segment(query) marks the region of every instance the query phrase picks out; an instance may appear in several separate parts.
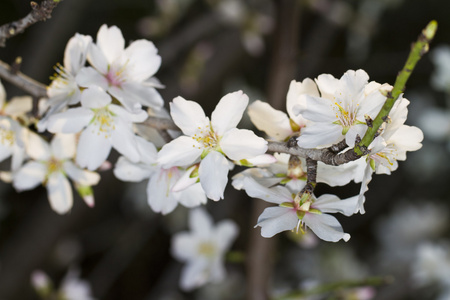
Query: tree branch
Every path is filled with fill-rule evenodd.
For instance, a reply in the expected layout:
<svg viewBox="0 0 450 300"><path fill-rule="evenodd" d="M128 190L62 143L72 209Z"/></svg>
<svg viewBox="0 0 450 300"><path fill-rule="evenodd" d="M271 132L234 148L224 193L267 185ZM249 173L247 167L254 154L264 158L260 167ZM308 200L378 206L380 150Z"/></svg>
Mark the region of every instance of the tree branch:
<svg viewBox="0 0 450 300"><path fill-rule="evenodd" d="M46 86L43 84L38 82L24 74L18 71L12 69L9 65L2 61L0 61L0 77L22 89L30 94L35 97L39 98L47 96Z"/></svg>
<svg viewBox="0 0 450 300"><path fill-rule="evenodd" d="M53 10L58 4L62 0L43 0L40 5L33 1L30 2L32 10L28 15L21 19L1 26L0 29L0 46L5 48L6 40L16 35L23 32L27 28L35 23L40 21L44 21L50 18Z"/></svg>

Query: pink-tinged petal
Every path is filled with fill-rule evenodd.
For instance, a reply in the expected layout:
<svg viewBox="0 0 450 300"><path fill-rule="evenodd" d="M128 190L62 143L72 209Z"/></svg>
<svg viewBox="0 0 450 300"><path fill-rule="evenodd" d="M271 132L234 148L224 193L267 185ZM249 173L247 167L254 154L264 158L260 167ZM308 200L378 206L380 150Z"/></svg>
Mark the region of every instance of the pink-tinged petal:
<svg viewBox="0 0 450 300"><path fill-rule="evenodd" d="M199 176L201 185L205 191L207 197L215 201L223 199L223 195L226 185L228 181L228 177L229 165L227 159L220 153L215 151L211 151L206 157L202 159L199 169Z"/></svg>
<svg viewBox="0 0 450 300"><path fill-rule="evenodd" d="M47 130L53 133L77 133L84 129L94 117L94 113L92 110L82 107L77 107L68 110L64 112L53 115L48 119Z"/></svg>
<svg viewBox="0 0 450 300"><path fill-rule="evenodd" d="M270 207L265 209L261 215L259 216L257 226L261 226L261 235L266 238L274 237L274 235L283 231L290 230L294 229L297 225L299 221L295 210L290 208L280 207Z"/></svg>
<svg viewBox="0 0 450 300"><path fill-rule="evenodd" d="M111 150L111 139L98 134L98 128L90 124L81 134L78 143L76 161L79 166L83 168L86 168L92 171L100 167L102 163L106 160Z"/></svg>
<svg viewBox="0 0 450 300"><path fill-rule="evenodd" d="M81 102L82 106L87 108L94 109L98 109L104 107L108 105L112 102L112 99L110 95L105 92L105 90L98 86L92 86L83 91L83 92L81 96Z"/></svg>
<svg viewBox="0 0 450 300"><path fill-rule="evenodd" d="M118 27L112 26L108 28L106 24L105 24L100 27L97 36L97 44L100 49L104 54L109 64L113 63L123 52L125 47L125 41L121 31Z"/></svg>
<svg viewBox="0 0 450 300"><path fill-rule="evenodd" d="M230 93L222 97L213 112L211 116L211 123L215 133L221 136L226 132L231 129L236 127L242 118L244 112L248 104L249 99L248 96L241 91L236 91L238 92Z"/></svg>
<svg viewBox="0 0 450 300"><path fill-rule="evenodd" d="M147 186L147 197L148 203L152 210L158 213L161 213L165 215L173 211L176 207L178 203L176 199L173 194L170 190L172 184L168 175L165 171L161 171L154 174L150 178L149 182Z"/></svg>
<svg viewBox="0 0 450 300"><path fill-rule="evenodd" d="M77 73L84 65L86 61L87 51L88 47L92 42L92 36L83 35L76 33L68 42L65 49L64 56L64 65L67 70L73 75L77 74Z"/></svg>
<svg viewBox="0 0 450 300"><path fill-rule="evenodd" d="M75 165L72 161L65 161L63 165L63 168L65 172L72 180L78 184L85 186L92 186L98 184L99 180L100 180L100 176L98 173L81 169Z"/></svg>
<svg viewBox="0 0 450 300"><path fill-rule="evenodd" d="M335 92L338 88L339 83L339 79L333 77L332 75L328 74L321 74L315 80L321 95L321 97L329 100L333 100Z"/></svg>
<svg viewBox="0 0 450 300"><path fill-rule="evenodd" d="M41 184L44 180L46 176L47 172L47 166L41 163L33 161L29 161L29 162L25 164L22 168L18 170L16 174L14 174L13 183L14 188L18 191L30 190Z"/></svg>
<svg viewBox="0 0 450 300"><path fill-rule="evenodd" d="M131 102L126 104L129 106L138 103L144 106L152 108L157 110L163 107L164 101L161 96L156 90L155 88L145 85L139 82L124 82L121 86L121 88L117 88L115 89L111 88L111 92L118 96L118 100L122 103Z"/></svg>
<svg viewBox="0 0 450 300"><path fill-rule="evenodd" d="M56 134L53 138L50 144L52 152L54 157L61 160L65 159L72 158L75 156L76 152L76 138L74 134Z"/></svg>
<svg viewBox="0 0 450 300"><path fill-rule="evenodd" d="M60 172L55 172L50 175L46 185L49 201L52 209L59 214L64 214L68 212L72 208L73 204L73 196L71 187L69 182L65 176Z"/></svg>
<svg viewBox="0 0 450 300"><path fill-rule="evenodd" d="M193 136L200 130L205 128L210 125L209 119L205 115L202 107L197 103L193 101L187 100L181 97L176 97L170 104L170 113L174 122L181 130L184 134L189 136Z"/></svg>
<svg viewBox="0 0 450 300"><path fill-rule="evenodd" d="M260 184L254 179L250 177L245 177L243 180L243 188L249 196L254 198L258 198L271 203L280 204L284 202L291 202L293 201L292 197L292 193L286 188L282 186L277 186L272 188L268 188Z"/></svg>
<svg viewBox="0 0 450 300"><path fill-rule="evenodd" d="M199 158L203 151L198 142L190 137L185 136L181 136L164 145L159 152L157 161L161 166L165 168L169 168L175 166L190 166Z"/></svg>
<svg viewBox="0 0 450 300"><path fill-rule="evenodd" d="M51 155L51 150L50 146L42 137L35 133L30 131L26 140L25 139L26 145L26 151L29 156L33 159L35 160L46 161L50 159Z"/></svg>
<svg viewBox="0 0 450 300"><path fill-rule="evenodd" d="M336 242L342 239L347 242L350 238L350 234L344 233L342 227L338 220L334 217L330 215L324 214L319 215L319 214L308 213L304 215L303 221L319 238L323 240L332 242Z"/></svg>
<svg viewBox="0 0 450 300"><path fill-rule="evenodd" d="M182 290L186 291L190 291L207 283L210 278L209 273L210 275L210 270L209 261L202 259L198 259L196 260L188 262L181 272L180 282L180 286Z"/></svg>
<svg viewBox="0 0 450 300"><path fill-rule="evenodd" d="M340 213L346 216L350 216L354 214L358 201L358 196L356 196L341 200L337 196L328 194L324 194L318 198L316 202L313 203L312 207L319 209L323 213Z"/></svg>
<svg viewBox="0 0 450 300"><path fill-rule="evenodd" d="M220 142L220 146L223 152L232 160L238 161L244 159L252 158L264 154L267 150L267 141L255 135L253 131L242 129L232 128L225 133L222 138Z"/></svg>
<svg viewBox="0 0 450 300"><path fill-rule="evenodd" d="M126 158L122 156L118 160L115 165L114 170L114 175L119 179L123 181L132 182L139 182L150 177L150 175L154 172L154 168L140 163L133 163Z"/></svg>
<svg viewBox="0 0 450 300"><path fill-rule="evenodd" d="M268 103L257 100L250 104L248 108L248 114L252 122L256 127L258 129L265 132L269 137L273 138L278 141L282 141L292 134L292 128L291 128L288 116L283 112L277 110L271 107Z"/></svg>
<svg viewBox="0 0 450 300"><path fill-rule="evenodd" d="M179 203L186 207L191 208L196 207L202 204L206 204L207 200L207 198L203 189L200 183L196 183L188 187L179 192L175 192L174 190L175 186L172 190L175 194L176 198L177 198Z"/></svg>
<svg viewBox="0 0 450 300"><path fill-rule="evenodd" d="M317 123L312 126L307 126L301 130L301 135L297 139L299 146L305 148L314 148L319 147L321 148L330 146L337 143L342 140L343 140L344 136L342 134L342 127L338 125L330 123L329 124L323 123Z"/></svg>
<svg viewBox="0 0 450 300"><path fill-rule="evenodd" d="M141 82L147 79L155 74L159 68L161 64L161 57L157 53L157 49L152 42L145 40L137 40L130 44L125 50L125 54L128 58L128 62L126 66L127 70L127 74L133 81L137 81Z"/></svg>

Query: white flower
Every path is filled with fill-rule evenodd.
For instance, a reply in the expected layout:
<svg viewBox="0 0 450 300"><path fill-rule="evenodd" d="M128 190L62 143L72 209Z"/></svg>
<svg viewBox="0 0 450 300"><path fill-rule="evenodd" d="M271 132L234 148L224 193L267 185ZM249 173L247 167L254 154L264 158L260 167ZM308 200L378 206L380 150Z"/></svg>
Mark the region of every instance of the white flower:
<svg viewBox="0 0 450 300"><path fill-rule="evenodd" d="M120 29L115 26L109 27L102 25L98 32L96 44L92 43L89 48L87 58L89 62L93 67L82 68L76 78L78 84L84 87L88 87L94 85L100 86L118 100L130 111L141 108L141 105L148 106L159 110L163 105L163 100L155 88L161 85L156 84L152 77L160 67L161 61L161 57L157 54L157 50L152 42L145 40L137 40L133 42L126 48L124 38Z"/></svg>
<svg viewBox="0 0 450 300"><path fill-rule="evenodd" d="M146 111L141 110L135 114L131 113L119 106L111 103L113 99L103 90L95 85L83 91L81 98L82 107L72 108L64 112L53 115L48 119L48 131L55 133L77 133L82 131L79 139L77 151L76 161L79 166L88 168L90 170L96 170L107 159L112 147L125 156L132 162L138 162L140 158L134 133L132 127L133 122L143 122L147 117Z"/></svg>
<svg viewBox="0 0 450 300"><path fill-rule="evenodd" d="M96 185L101 177L96 173L80 169L71 161L75 154L75 135L55 135L50 144L44 141L41 137L34 133L30 132L28 136L26 148L28 154L32 160L26 163L14 174L13 181L13 186L19 191L30 190L41 184L46 185L49 201L53 210L60 214L67 213L71 208L73 204L73 197L71 188L67 177L71 178L74 182L84 186L89 186Z"/></svg>
<svg viewBox="0 0 450 300"><path fill-rule="evenodd" d="M162 168L156 164L157 150L153 144L137 136L138 149L142 155L141 161L137 163L133 163L124 157L120 157L115 166L114 171L115 176L121 180L125 181L138 182L149 178L147 189L147 197L148 203L153 211L167 214L173 211L179 203L187 207L194 207L206 203L206 197L204 192L199 183L192 182L189 186L181 191L175 191L174 186L185 173L190 174L192 170L183 170L182 168L174 167L167 169Z"/></svg>
<svg viewBox="0 0 450 300"><path fill-rule="evenodd" d="M390 174L398 168L398 160L402 161L406 159L406 152L419 150L422 146L423 134L419 128L413 126L403 125L407 117L407 107L409 102L406 98L399 97L395 103L389 115L389 121L381 126L381 133L369 146L370 154L367 155L365 160L361 159L357 162L365 165L365 169L360 167L360 171L364 170L359 199L359 204L356 212L366 213L363 206L365 201L364 194L368 189L368 185L371 180L373 172L377 174Z"/></svg>
<svg viewBox="0 0 450 300"><path fill-rule="evenodd" d="M47 94L49 98L47 104L49 108L44 117L38 122L37 127L42 133L46 128L48 118L53 114L61 111L69 105L73 105L79 103L81 96L81 92L75 79L76 75L85 64L86 60L87 50L92 41L92 37L83 35L77 33L69 41L65 49L64 58L64 66L58 65L55 68L57 74L54 75L54 78L47 90Z"/></svg>
<svg viewBox="0 0 450 300"><path fill-rule="evenodd" d="M0 162L12 156L11 165L11 170L13 174L21 166L26 154L25 151L25 140L29 131L14 120L8 117L0 116Z"/></svg>
<svg viewBox="0 0 450 300"><path fill-rule="evenodd" d="M268 202L278 204L278 207L270 207L265 209L258 219L257 226L261 226L261 235L266 238L271 237L280 232L297 228L302 230L301 226L309 227L318 237L326 241L336 242L343 239L347 242L350 238L350 234L344 233L340 224L336 218L325 213L334 213L339 212L347 216L353 215L357 201L357 196L343 200L341 200L336 196L327 194L323 195L316 199L314 195L309 195L301 199L290 191L287 187L279 186L271 188L264 187L251 178L244 178L244 189L249 196L255 198L259 198Z"/></svg>
<svg viewBox="0 0 450 300"><path fill-rule="evenodd" d="M270 104L258 100L249 105L248 110L248 114L252 122L259 130L263 131L271 138L278 141L284 141L295 133L298 133L302 127L306 126L306 120L300 115L295 115L293 112L293 107L306 102L305 94L319 96L316 85L314 83L311 79L307 78L302 82L291 81L287 96L286 106L288 114L277 110L271 107Z"/></svg>
<svg viewBox="0 0 450 300"><path fill-rule="evenodd" d="M307 95L306 105L298 105L294 107L295 114L300 114L307 120L312 122L302 129L300 137L298 139L298 146L306 148L326 147L337 143L345 139L348 146L353 146L358 135L362 138L367 128L365 119L367 115L373 120L380 110L386 99L380 91L384 86L374 82L368 83L369 78L366 72L362 70L353 71L349 69L339 80L328 74L320 75L316 80L321 96Z"/></svg>
<svg viewBox="0 0 450 300"><path fill-rule="evenodd" d="M201 159L199 170L200 182L208 197L216 201L223 198L223 193L228 180L227 176L230 166L226 158L237 161L248 159L265 153L267 149L267 141L255 135L252 131L236 128L248 103L248 97L240 91L226 95L220 100L212 114L211 121L205 114L200 105L195 102L186 100L180 97L175 98L170 105L172 119L185 135L177 138L165 145L159 152L158 163L165 168L170 168L174 166L189 166Z"/></svg>
<svg viewBox="0 0 450 300"><path fill-rule="evenodd" d="M238 233L238 228L236 224L230 220L224 220L220 222L215 226L212 219L203 208L195 208L190 211L189 222L190 232L182 232L174 235L172 239L172 244L171 251L173 256L181 261L186 262L186 266L183 268L180 280L180 285L183 290L191 290L210 282L217 282L225 278L224 257Z"/></svg>
<svg viewBox="0 0 450 300"><path fill-rule="evenodd" d="M6 96L6 92L2 83L0 81L0 115L11 117L12 119L17 120L19 117L24 118L26 114L32 110L32 97L28 96L22 96L14 97L7 101Z"/></svg>

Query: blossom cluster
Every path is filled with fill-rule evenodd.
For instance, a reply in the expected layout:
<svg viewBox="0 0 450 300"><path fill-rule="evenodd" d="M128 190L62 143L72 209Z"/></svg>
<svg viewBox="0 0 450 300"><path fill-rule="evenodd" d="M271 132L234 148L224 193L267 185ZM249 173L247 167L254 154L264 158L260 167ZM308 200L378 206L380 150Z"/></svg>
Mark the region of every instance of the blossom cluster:
<svg viewBox="0 0 450 300"><path fill-rule="evenodd" d="M94 206L93 186L101 180L98 172L109 167L108 157L113 148L122 155L114 165L114 174L119 180L136 182L148 179L147 200L153 211L164 214L171 212L180 204L191 209L206 203L208 199L218 201L224 198L229 172L236 165L250 167L233 176L232 185L237 189L243 189L248 195L278 205L264 210L257 221L262 237L271 237L283 231L292 230L304 233L308 228L322 240L334 242L351 239L332 213L340 213L346 216L364 212L365 193L373 174L389 174L398 168L398 161L406 160L406 152L419 150L423 136L420 129L406 124L408 100L400 96L366 152L356 159L334 167L306 155L302 157L285 153L267 153L272 142L288 143L291 147L318 151L339 148L335 155L351 150L362 138L383 106L392 86L371 81L364 70L349 70L340 79L324 73L314 80L292 81L286 96L287 114L271 107L268 103L258 100L251 103L249 97L242 91L231 92L222 97L209 118L198 103L178 96L169 103L169 114L164 109L164 101L156 89L164 87L154 76L160 67L161 59L154 44L146 40L136 40L126 47L120 28L102 25L95 40L89 36L77 34L69 40L65 52L63 65L57 65L55 74L37 120L29 117L31 99L22 100L20 109L11 101L6 105L4 89L0 90L2 104L0 160L12 157L11 170L2 172L0 178L11 182L18 191L29 190L41 184L46 186L52 209L61 214L68 213L74 204L69 178L88 206ZM223 256L237 234L236 225L229 220L214 229L210 217L201 209L192 210L190 225L193 232L181 234L174 238L173 255L189 263L181 279L182 288L189 289L223 277ZM170 117L182 133L171 133L171 140L158 149L153 139L136 127L153 115ZM362 184L360 193L344 200L333 194L315 195L314 190L317 182L339 187L352 181ZM237 128L248 106L248 116L256 127L267 134L267 139L258 136L251 130ZM43 136L31 131L32 124L36 127ZM42 137L54 134L49 142Z"/></svg>

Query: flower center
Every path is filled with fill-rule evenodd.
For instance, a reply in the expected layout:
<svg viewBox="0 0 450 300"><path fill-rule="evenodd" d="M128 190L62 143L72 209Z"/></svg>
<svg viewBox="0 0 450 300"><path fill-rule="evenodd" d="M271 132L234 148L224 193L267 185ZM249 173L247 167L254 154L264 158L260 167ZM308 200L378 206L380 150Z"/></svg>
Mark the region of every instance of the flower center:
<svg viewBox="0 0 450 300"><path fill-rule="evenodd" d="M208 150L215 150L218 148L219 142L219 137L214 132L210 125L206 125L206 127L204 128L198 127L199 130L192 138L204 146L203 147L204 148ZM197 148L202 149L202 147Z"/></svg>
<svg viewBox="0 0 450 300"><path fill-rule="evenodd" d="M111 65L105 77L106 77L107 80L110 87L111 86L119 87L126 81L125 77L125 73L126 65L128 64L125 64L117 68Z"/></svg>
<svg viewBox="0 0 450 300"><path fill-rule="evenodd" d="M343 128L342 133L344 135L347 133L351 126L353 126L356 122L360 122L356 119L357 111L357 107L353 107L352 105L348 106L345 108L342 106L337 102L334 102L335 106L332 108L335 110L336 116L337 121L333 122L336 124L340 124Z"/></svg>
<svg viewBox="0 0 450 300"><path fill-rule="evenodd" d="M50 174L54 172L58 172L62 167L62 163L61 161L56 159L52 157L47 163L47 166L48 174Z"/></svg>
<svg viewBox="0 0 450 300"><path fill-rule="evenodd" d="M209 242L203 242L201 243L200 243L197 250L200 255L208 257L214 257L214 256L216 252L216 247L213 243Z"/></svg>
<svg viewBox="0 0 450 300"><path fill-rule="evenodd" d="M0 143L5 146L12 146L15 142L15 136L14 131L8 129L0 128Z"/></svg>
<svg viewBox="0 0 450 300"><path fill-rule="evenodd" d="M93 123L98 129L98 135L103 134L105 138L109 138L111 135L111 131L116 129L115 128L113 114L109 111L107 107L102 108L97 110L94 110L95 114L94 118Z"/></svg>

